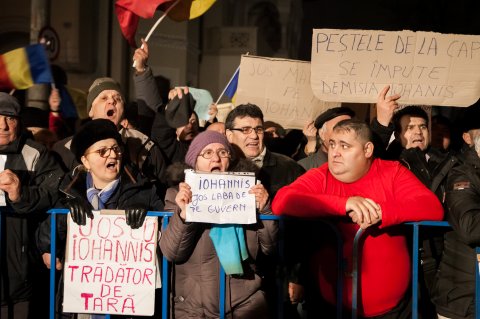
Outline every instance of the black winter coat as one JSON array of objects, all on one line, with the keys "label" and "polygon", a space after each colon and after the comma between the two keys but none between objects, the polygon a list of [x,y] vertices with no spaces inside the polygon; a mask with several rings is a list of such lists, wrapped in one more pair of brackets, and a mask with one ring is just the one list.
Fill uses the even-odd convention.
[{"label": "black winter coat", "polygon": [[[163,211],[164,207],[163,201],[158,197],[155,187],[147,181],[134,181],[124,172],[121,176],[121,180],[117,188],[105,205],[106,209],[146,208],[151,211]],[[73,177],[67,174],[61,185],[61,193],[68,194],[76,198],[82,198],[88,202],[86,195],[86,172],[80,171]],[[36,237],[38,247],[41,253],[50,253],[50,217],[41,224]],[[57,218],[57,235],[59,240],[63,242],[66,238],[67,220],[67,215],[59,215]],[[62,203],[63,197],[57,202],[56,207],[63,207]],[[63,250],[56,251],[59,256],[63,255]],[[63,247],[66,245],[57,245],[57,247]]]},{"label": "black winter coat", "polygon": [[1,292],[2,306],[8,301],[14,303],[30,300],[32,292],[32,280],[31,276],[33,264],[41,262],[35,247],[34,234],[39,222],[47,217],[46,211],[53,207],[58,197],[58,186],[63,175],[62,169],[43,145],[37,143],[22,134],[18,139],[0,151],[0,155],[6,155],[5,169],[10,169],[19,177],[21,184],[21,197],[17,203],[11,203],[6,195],[7,207],[2,207],[1,252],[2,273],[1,284]]},{"label": "black winter coat", "polygon": [[454,319],[465,318],[474,318],[475,308],[475,265],[476,261],[475,247],[480,245],[480,159],[475,150],[472,148],[466,151],[463,164],[455,167],[448,176],[446,197],[447,219],[454,230],[445,234],[445,244],[443,256],[436,278],[434,287],[433,300],[437,308],[437,312],[444,316]]}]

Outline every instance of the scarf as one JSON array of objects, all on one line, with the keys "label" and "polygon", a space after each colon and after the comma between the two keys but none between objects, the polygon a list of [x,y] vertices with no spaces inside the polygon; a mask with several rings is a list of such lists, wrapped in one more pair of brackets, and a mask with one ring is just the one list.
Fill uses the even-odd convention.
[{"label": "scarf", "polygon": [[235,274],[243,275],[242,260],[246,260],[248,257],[248,252],[246,246],[243,227],[238,225],[224,224],[226,225],[216,225],[211,228],[209,235],[213,243],[220,262],[226,274],[230,275]]},{"label": "scarf", "polygon": [[95,188],[93,184],[93,180],[90,172],[87,172],[87,177],[86,181],[87,187],[87,196],[88,200],[93,207],[94,210],[98,210],[106,208],[105,204],[114,192],[119,184],[120,178],[118,178],[110,183],[101,190]]}]

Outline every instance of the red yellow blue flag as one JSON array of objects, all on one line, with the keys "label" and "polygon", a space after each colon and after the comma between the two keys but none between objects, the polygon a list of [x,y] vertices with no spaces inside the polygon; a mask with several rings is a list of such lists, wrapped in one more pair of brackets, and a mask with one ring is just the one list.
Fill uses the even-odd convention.
[{"label": "red yellow blue flag", "polygon": [[39,44],[36,44],[10,51],[0,56],[0,88],[5,89],[27,89],[35,84],[46,83],[52,83],[53,79],[48,59],[43,45]]},{"label": "red yellow blue flag", "polygon": [[236,72],[235,72],[230,81],[227,85],[226,89],[224,94],[230,98],[233,103],[235,102],[235,97],[238,85],[239,74],[240,68],[237,68]]}]

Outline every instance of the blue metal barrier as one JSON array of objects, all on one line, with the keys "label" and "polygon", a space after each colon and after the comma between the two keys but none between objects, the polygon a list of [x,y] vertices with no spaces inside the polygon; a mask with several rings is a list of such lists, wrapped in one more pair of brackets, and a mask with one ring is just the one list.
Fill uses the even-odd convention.
[{"label": "blue metal barrier", "polygon": [[[412,319],[418,319],[418,294],[419,238],[420,226],[450,227],[449,223],[445,221],[422,221],[422,222],[405,223],[413,226],[413,245],[412,268]],[[52,209],[47,212],[51,214],[51,226],[50,291],[50,319],[55,319],[55,292],[56,238],[56,214],[68,214],[70,210],[64,209]],[[340,233],[333,223],[323,220],[319,220],[330,227],[335,233],[337,237],[337,263],[338,267],[337,286],[337,319],[342,318],[343,276],[344,272],[343,243],[342,238]],[[359,243],[360,239],[365,232],[360,228],[356,234],[353,242],[352,297],[352,318],[357,319],[358,303],[358,289],[359,267],[358,258],[360,250]],[[169,314],[169,276],[169,262],[163,256],[162,263],[162,319],[167,319]],[[476,318],[480,319],[480,247],[477,247],[475,251],[477,256],[475,268],[476,272],[475,277],[475,293],[476,297],[475,308]],[[220,265],[220,293],[219,304],[220,318],[225,319],[225,301],[226,287],[225,280],[226,274]],[[163,223],[162,230],[167,227],[172,213],[168,212],[148,212],[147,216],[159,217],[163,217]],[[283,218],[271,215],[260,215],[260,220],[279,220]],[[106,319],[110,319],[110,315],[106,315]]]},{"label": "blue metal barrier", "polygon": [[412,222],[406,224],[412,225],[413,229],[413,244],[412,251],[413,249],[412,264],[412,319],[418,319],[418,281],[419,259],[419,242],[420,226],[448,227],[451,227],[448,222],[444,221],[422,221],[420,222]]}]

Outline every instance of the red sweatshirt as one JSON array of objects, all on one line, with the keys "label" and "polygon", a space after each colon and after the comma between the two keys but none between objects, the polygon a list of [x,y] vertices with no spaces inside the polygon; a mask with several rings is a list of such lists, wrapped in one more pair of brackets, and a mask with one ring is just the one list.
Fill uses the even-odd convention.
[{"label": "red sweatshirt", "polygon": [[[433,220],[443,220],[443,208],[436,196],[429,190],[407,169],[397,162],[375,159],[368,173],[360,179],[352,183],[344,183],[337,180],[329,173],[327,164],[307,172],[291,184],[280,189],[273,200],[272,207],[274,214],[304,217],[346,217],[338,220],[337,225],[342,234],[344,242],[343,253],[347,261],[347,272],[352,273],[352,248],[354,236],[359,226],[351,222],[346,213],[346,202],[350,196],[360,196],[371,199],[381,206],[382,218],[379,228],[372,226],[374,234],[366,236],[361,253],[360,277],[359,314],[368,317],[384,314],[394,308],[403,297],[410,283],[411,277],[411,263],[406,240],[403,234],[388,227],[410,221]],[[331,249],[320,249],[320,266],[323,270],[319,275],[321,293],[327,301],[335,305],[336,275],[336,263]],[[351,308],[351,276],[344,276],[344,305]]]}]

